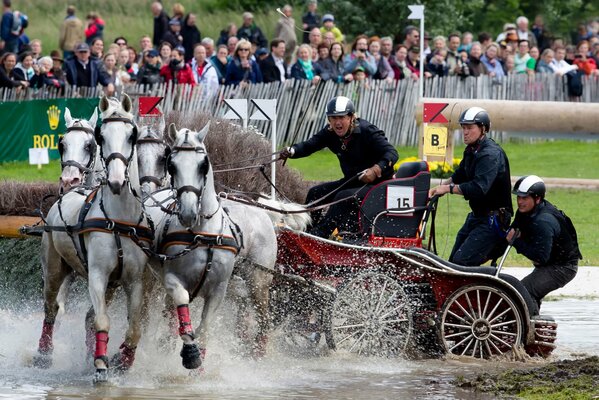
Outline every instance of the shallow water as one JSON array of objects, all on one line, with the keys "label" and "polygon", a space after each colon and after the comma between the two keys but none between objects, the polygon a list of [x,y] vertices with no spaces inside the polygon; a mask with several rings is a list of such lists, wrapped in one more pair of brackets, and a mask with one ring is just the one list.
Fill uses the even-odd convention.
[{"label": "shallow water", "polygon": [[[94,387],[91,382],[92,373],[91,364],[84,359],[83,316],[88,304],[82,304],[60,317],[60,323],[55,332],[54,364],[50,369],[40,370],[29,366],[37,344],[41,327],[42,313],[38,310],[25,310],[24,316],[0,309],[0,398],[15,399],[243,399],[251,398],[354,399],[394,398],[399,399],[427,398],[434,399],[484,399],[493,397],[468,392],[454,386],[451,382],[458,376],[467,376],[504,367],[514,366],[514,363],[501,363],[476,360],[435,360],[413,361],[371,358],[335,353],[319,357],[293,357],[284,353],[272,342],[267,355],[263,360],[255,361],[239,356],[239,345],[230,331],[230,323],[223,317],[218,323],[211,342],[203,376],[191,375],[181,366],[178,351],[168,354],[159,351],[156,342],[161,332],[151,328],[160,325],[159,321],[151,321],[149,334],[142,339],[134,368],[124,377],[112,379],[110,385]],[[569,299],[543,303],[543,314],[552,315],[558,323],[558,347],[553,358],[567,358],[580,353],[599,355],[599,301]],[[111,315],[117,315],[113,319],[109,352],[116,352],[124,331],[124,311],[111,306]]]}]

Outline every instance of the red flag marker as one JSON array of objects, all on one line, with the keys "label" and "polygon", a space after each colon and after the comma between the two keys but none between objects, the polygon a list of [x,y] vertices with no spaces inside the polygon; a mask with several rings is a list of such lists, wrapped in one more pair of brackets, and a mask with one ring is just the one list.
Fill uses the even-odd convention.
[{"label": "red flag marker", "polygon": [[423,123],[448,123],[448,120],[441,114],[444,109],[448,106],[448,103],[425,103],[423,107]]},{"label": "red flag marker", "polygon": [[142,116],[156,116],[163,115],[157,107],[160,102],[162,101],[163,97],[139,97],[139,114]]}]

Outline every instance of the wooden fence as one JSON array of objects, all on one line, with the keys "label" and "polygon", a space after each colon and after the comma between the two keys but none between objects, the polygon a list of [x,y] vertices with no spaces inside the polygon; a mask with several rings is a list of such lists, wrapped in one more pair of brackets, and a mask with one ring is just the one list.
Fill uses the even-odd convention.
[{"label": "wooden fence", "polygon": [[[388,138],[394,145],[417,145],[418,131],[414,115],[415,108],[418,101],[418,82],[408,79],[390,83],[371,80],[346,84],[337,84],[330,81],[314,85],[304,80],[289,80],[284,83],[254,84],[243,88],[239,86],[222,86],[217,93],[209,93],[200,85],[193,87],[186,85],[173,86],[168,84],[157,85],[153,87],[141,86],[128,86],[124,90],[135,99],[141,96],[160,96],[165,97],[161,105],[164,112],[175,110],[189,115],[200,112],[222,117],[228,109],[222,99],[277,99],[277,146],[307,139],[325,124],[325,105],[333,96],[342,95],[350,97],[355,103],[359,116],[373,123],[385,131]],[[599,76],[583,77],[584,88],[582,97],[572,98],[568,96],[566,78],[551,74],[537,74],[531,77],[524,75],[511,75],[499,80],[484,76],[476,78],[470,77],[463,79],[459,77],[432,78],[425,81],[425,97],[508,100],[551,101],[578,101],[599,103]],[[67,87],[62,93],[54,89],[34,91],[30,89],[19,91],[12,89],[0,89],[0,101],[16,101],[62,97],[97,97],[101,95],[101,88],[87,88],[79,89]],[[249,124],[270,136],[269,121],[253,121]],[[250,106],[249,115],[254,111]]]}]

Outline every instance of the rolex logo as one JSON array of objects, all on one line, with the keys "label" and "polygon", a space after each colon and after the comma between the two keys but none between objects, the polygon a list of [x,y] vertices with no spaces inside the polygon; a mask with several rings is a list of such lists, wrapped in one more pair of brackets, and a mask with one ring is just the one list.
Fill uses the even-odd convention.
[{"label": "rolex logo", "polygon": [[53,105],[48,108],[47,112],[49,125],[52,130],[56,130],[58,127],[60,114],[61,112],[56,105]]}]

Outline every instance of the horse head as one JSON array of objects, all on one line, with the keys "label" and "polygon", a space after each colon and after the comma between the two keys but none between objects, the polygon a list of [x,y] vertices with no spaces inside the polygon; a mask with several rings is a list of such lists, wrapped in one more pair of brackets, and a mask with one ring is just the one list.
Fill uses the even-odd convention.
[{"label": "horse head", "polygon": [[136,147],[139,173],[142,193],[149,194],[154,192],[164,186],[168,181],[168,173],[166,167],[166,159],[169,149],[164,137],[165,124],[164,115],[157,118],[151,117],[144,117],[139,125],[139,136]]},{"label": "horse head", "polygon": [[134,121],[134,117],[131,112],[132,108],[132,102],[128,95],[123,94],[121,100],[104,96],[100,100],[99,104],[102,120],[102,124],[101,128],[96,128],[96,140],[100,148],[100,153],[105,165],[107,176],[107,182],[110,189],[114,194],[119,194],[129,179],[128,172],[132,164],[137,168],[137,160],[135,157],[135,147],[137,139],[137,127]]},{"label": "horse head", "polygon": [[171,185],[177,191],[178,213],[179,221],[187,228],[193,227],[202,216],[201,212],[210,213],[208,202],[216,200],[215,195],[212,170],[204,142],[206,136],[209,130],[209,122],[201,131],[195,132],[185,128],[178,131],[173,123],[169,127],[169,135],[173,143],[167,162],[167,169],[171,176]]},{"label": "horse head", "polygon": [[66,129],[65,135],[60,138],[58,145],[62,170],[60,178],[60,188],[61,192],[65,192],[83,183],[90,176],[93,171],[97,153],[97,147],[94,135],[96,124],[98,118],[97,109],[95,108],[91,118],[89,120],[72,118],[69,108],[66,108],[64,114]]}]

